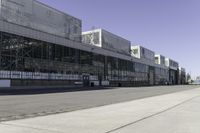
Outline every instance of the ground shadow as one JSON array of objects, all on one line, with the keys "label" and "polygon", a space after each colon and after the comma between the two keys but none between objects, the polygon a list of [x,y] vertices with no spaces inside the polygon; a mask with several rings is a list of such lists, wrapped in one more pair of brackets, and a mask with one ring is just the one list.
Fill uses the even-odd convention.
[{"label": "ground shadow", "polygon": [[52,87],[50,88],[26,88],[10,89],[11,88],[5,89],[0,89],[0,96],[11,95],[35,95],[40,94],[57,93],[70,92],[87,91],[102,90],[113,89],[117,89],[117,87]]}]

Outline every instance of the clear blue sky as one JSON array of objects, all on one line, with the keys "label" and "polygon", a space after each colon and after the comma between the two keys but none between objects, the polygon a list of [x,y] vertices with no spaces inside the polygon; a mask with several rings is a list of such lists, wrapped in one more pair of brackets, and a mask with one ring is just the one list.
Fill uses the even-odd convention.
[{"label": "clear blue sky", "polygon": [[186,68],[187,72],[191,72],[193,77],[199,75],[200,75],[200,7],[200,0],[38,0],[55,8],[81,19],[83,24],[83,31],[89,30],[93,27],[99,28],[103,28],[111,32],[121,36],[129,40],[134,44],[138,44],[146,47],[152,50],[165,56],[173,59],[178,61],[180,65]]}]

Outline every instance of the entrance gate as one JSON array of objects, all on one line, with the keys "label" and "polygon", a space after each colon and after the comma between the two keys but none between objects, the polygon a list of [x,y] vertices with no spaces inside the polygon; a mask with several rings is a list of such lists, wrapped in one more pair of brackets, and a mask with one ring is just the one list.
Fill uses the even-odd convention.
[{"label": "entrance gate", "polygon": [[83,85],[86,87],[90,86],[90,76],[88,75],[83,75]]}]

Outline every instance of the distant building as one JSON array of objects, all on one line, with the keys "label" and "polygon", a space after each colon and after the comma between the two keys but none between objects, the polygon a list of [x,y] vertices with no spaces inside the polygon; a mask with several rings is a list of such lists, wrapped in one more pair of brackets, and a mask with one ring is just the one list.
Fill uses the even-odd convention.
[{"label": "distant building", "polygon": [[165,64],[169,69],[169,83],[172,84],[178,84],[179,70],[179,66],[178,62],[175,61],[171,59],[167,58],[165,60]]},{"label": "distant building", "polygon": [[186,72],[185,68],[179,67],[179,83],[177,84],[186,84]]}]

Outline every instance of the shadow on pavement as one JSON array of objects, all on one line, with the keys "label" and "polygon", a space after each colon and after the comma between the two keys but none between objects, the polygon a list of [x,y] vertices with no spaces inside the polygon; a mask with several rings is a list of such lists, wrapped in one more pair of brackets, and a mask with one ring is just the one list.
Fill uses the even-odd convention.
[{"label": "shadow on pavement", "polygon": [[118,88],[108,87],[54,87],[56,88],[53,87],[49,88],[33,88],[29,89],[31,88],[13,89],[9,89],[11,88],[5,89],[0,89],[0,96],[7,95],[32,95],[43,94],[54,93],[71,92],[85,91],[102,90],[112,89],[116,89]]},{"label": "shadow on pavement", "polygon": [[[96,87],[85,87],[75,86],[71,87],[67,86],[69,87],[40,87],[42,88],[38,87],[33,88],[27,87],[28,88],[24,87],[20,88],[21,87],[15,88],[0,88],[0,96],[13,95],[36,95],[41,94],[58,93],[71,92],[86,91],[103,90],[119,89],[119,87],[101,87],[103,86],[99,87],[100,86]],[[199,85],[192,85],[192,86],[196,88],[200,87]],[[153,87],[151,86],[134,86],[137,87]],[[191,85],[187,85],[190,86],[191,86]]]}]

